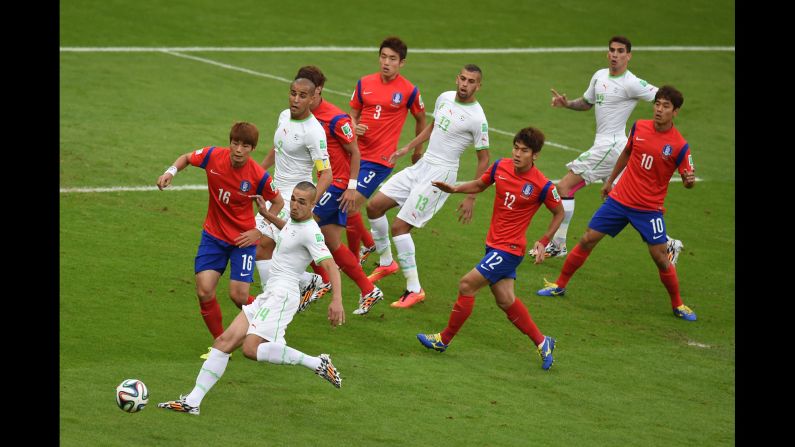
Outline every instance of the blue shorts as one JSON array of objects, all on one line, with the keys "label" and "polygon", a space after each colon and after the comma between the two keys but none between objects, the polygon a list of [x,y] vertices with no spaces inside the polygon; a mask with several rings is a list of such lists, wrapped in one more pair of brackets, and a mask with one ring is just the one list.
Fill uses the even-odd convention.
[{"label": "blue shorts", "polygon": [[254,259],[256,251],[256,244],[245,248],[241,248],[218,239],[203,230],[202,236],[195,260],[194,265],[195,274],[207,270],[214,270],[223,275],[228,262],[231,266],[230,273],[230,280],[234,280],[249,283],[253,282],[253,277]]},{"label": "blue shorts", "polygon": [[476,265],[475,269],[479,272],[492,284],[493,284],[505,278],[516,279],[516,270],[525,257],[508,253],[504,251],[487,246],[485,248],[485,254],[481,261]]},{"label": "blue shorts", "polygon": [[357,186],[357,191],[359,192],[367,198],[371,196],[382,182],[390,175],[393,170],[394,169],[377,163],[366,161],[361,161]]},{"label": "blue shorts", "polygon": [[317,222],[320,227],[330,224],[336,224],[345,227],[347,222],[347,212],[343,212],[339,207],[340,203],[339,200],[345,191],[335,186],[331,185],[320,199],[313,209],[313,213],[321,219]]},{"label": "blue shorts", "polygon": [[653,211],[639,210],[625,206],[609,197],[594,214],[588,225],[592,229],[614,237],[624,229],[629,222],[639,233],[644,241],[650,245],[656,245],[668,242],[665,224],[662,211]]}]

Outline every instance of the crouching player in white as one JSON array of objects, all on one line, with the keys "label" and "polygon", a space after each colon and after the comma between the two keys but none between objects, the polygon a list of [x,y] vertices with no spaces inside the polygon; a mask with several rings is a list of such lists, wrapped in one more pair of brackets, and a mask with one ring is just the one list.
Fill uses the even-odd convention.
[{"label": "crouching player in white", "polygon": [[336,387],[341,387],[341,378],[327,353],[316,357],[307,355],[286,345],[284,334],[299,305],[299,277],[312,260],[324,267],[329,274],[332,285],[332,299],[328,309],[328,318],[332,326],[342,325],[345,320],[342,302],[339,272],[329,252],[317,223],[312,219],[312,211],[316,189],[310,182],[300,182],[293,189],[290,206],[290,219],[286,223],[266,210],[266,200],[257,197],[260,213],[280,229],[277,246],[272,258],[271,273],[264,291],[251,304],[243,306],[241,311],[229,327],[216,339],[207,359],[201,367],[193,391],[177,400],[159,403],[157,407],[198,415],[201,401],[224,373],[231,353],[242,345],[243,355],[249,359],[277,364],[300,365],[310,369]]},{"label": "crouching player in white", "polygon": [[[425,292],[421,287],[415,257],[415,247],[410,232],[413,227],[421,228],[440,210],[449,195],[430,183],[434,181],[452,184],[456,183],[460,157],[468,146],[474,146],[478,160],[475,178],[479,178],[487,168],[489,161],[488,125],[482,108],[475,98],[475,93],[480,89],[482,74],[481,69],[472,63],[462,68],[456,79],[457,90],[442,93],[436,100],[434,111],[434,121],[406,146],[397,150],[390,159],[390,163],[430,138],[426,153],[416,164],[401,171],[389,179],[368,203],[367,212],[376,249],[380,256],[379,266],[370,274],[369,279],[374,283],[398,270],[399,265],[406,279],[406,290],[398,300],[391,303],[391,307],[406,308],[424,300]],[[470,222],[476,194],[470,194],[459,206],[459,221]],[[393,260],[388,232],[389,226],[385,213],[397,205],[401,207],[391,226],[392,236],[396,245],[398,264]]]}]

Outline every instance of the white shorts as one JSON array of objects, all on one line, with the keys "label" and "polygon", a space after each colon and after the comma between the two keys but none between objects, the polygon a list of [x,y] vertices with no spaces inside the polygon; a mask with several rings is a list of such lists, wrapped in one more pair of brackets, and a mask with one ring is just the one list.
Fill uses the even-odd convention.
[{"label": "white shorts", "polygon": [[610,176],[618,158],[626,145],[627,139],[620,135],[615,136],[597,137],[592,147],[583,153],[576,159],[566,164],[566,167],[574,173],[582,177],[586,184],[588,185],[598,181],[604,181]]},{"label": "white shorts", "polygon": [[[257,212],[255,218],[256,227],[263,235],[275,241],[276,241],[280,231],[276,226],[265,219],[262,215]],[[281,189],[279,191],[284,201],[284,205],[281,211],[276,216],[283,220],[287,220],[289,215],[291,195],[292,195],[292,187],[288,191]],[[267,210],[271,208],[272,204],[268,201],[266,205]]]},{"label": "white shorts", "polygon": [[417,228],[422,228],[441,208],[450,195],[431,185],[431,181],[440,181],[450,184],[455,184],[457,177],[457,169],[430,164],[421,159],[416,164],[402,170],[391,177],[382,185],[379,191],[397,202],[401,207],[397,215],[400,219]]},{"label": "white shorts", "polygon": [[286,328],[292,320],[298,308],[300,299],[298,289],[292,290],[282,287],[276,286],[268,287],[250,304],[242,306],[242,310],[250,323],[246,334],[254,334],[270,342],[277,342],[286,344],[284,337]]}]

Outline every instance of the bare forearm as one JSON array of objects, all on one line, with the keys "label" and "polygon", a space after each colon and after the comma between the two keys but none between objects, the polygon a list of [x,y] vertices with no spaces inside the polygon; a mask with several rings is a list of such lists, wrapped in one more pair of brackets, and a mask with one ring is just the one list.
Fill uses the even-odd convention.
[{"label": "bare forearm", "polygon": [[586,111],[591,109],[594,106],[583,99],[585,98],[580,97],[567,103],[566,108],[573,110],[580,111]]}]

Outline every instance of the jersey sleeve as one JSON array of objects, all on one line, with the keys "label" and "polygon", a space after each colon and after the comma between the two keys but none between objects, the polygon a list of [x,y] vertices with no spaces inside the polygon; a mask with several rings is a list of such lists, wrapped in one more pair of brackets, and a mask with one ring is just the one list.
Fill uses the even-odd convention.
[{"label": "jersey sleeve", "polygon": [[191,165],[205,169],[207,164],[211,157],[214,147],[206,147],[196,150],[191,154],[189,158],[189,162]]},{"label": "jersey sleeve", "polygon": [[551,210],[555,208],[561,204],[561,198],[557,190],[556,185],[552,184],[545,197],[544,203],[547,208]]},{"label": "jersey sleeve", "polygon": [[414,115],[425,112],[425,109],[419,88],[415,86],[411,93],[407,104],[410,112]]},{"label": "jersey sleeve", "polygon": [[334,136],[342,143],[350,143],[354,141],[354,134],[351,123],[352,124],[350,116],[346,114],[342,114],[334,117],[329,123],[329,128],[330,134]]},{"label": "jersey sleeve", "polygon": [[628,83],[627,87],[630,98],[638,98],[650,102],[654,100],[658,88],[642,79],[636,77]]},{"label": "jersey sleeve", "polygon": [[272,201],[280,193],[273,181],[273,179],[266,171],[261,178],[257,190],[257,194],[262,195],[265,200]]},{"label": "jersey sleeve", "polygon": [[489,144],[488,123],[483,115],[481,120],[475,122],[476,129],[474,129],[473,136],[474,146],[476,150],[481,150],[489,148]]},{"label": "jersey sleeve", "polygon": [[352,94],[351,98],[349,102],[350,107],[354,109],[360,110],[363,108],[362,89],[362,80],[360,79],[357,83]]},{"label": "jersey sleeve", "polygon": [[677,159],[678,173],[682,174],[686,171],[694,171],[694,166],[689,146],[686,142]]},{"label": "jersey sleeve", "polygon": [[319,126],[306,134],[306,139],[305,144],[309,151],[311,157],[318,171],[330,169],[330,164],[325,131]]},{"label": "jersey sleeve", "polygon": [[314,225],[311,230],[306,231],[305,236],[305,246],[316,264],[317,264],[326,259],[333,258],[326,244],[324,237],[320,229],[317,225]]},{"label": "jersey sleeve", "polygon": [[592,105],[596,103],[595,91],[595,87],[598,77],[599,72],[597,71],[592,77],[589,83],[588,87],[582,96],[585,101]]},{"label": "jersey sleeve", "polygon": [[495,179],[496,171],[499,163],[501,159],[498,158],[482,175],[479,179],[487,185],[490,185],[494,183]]}]

